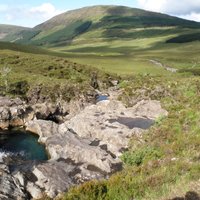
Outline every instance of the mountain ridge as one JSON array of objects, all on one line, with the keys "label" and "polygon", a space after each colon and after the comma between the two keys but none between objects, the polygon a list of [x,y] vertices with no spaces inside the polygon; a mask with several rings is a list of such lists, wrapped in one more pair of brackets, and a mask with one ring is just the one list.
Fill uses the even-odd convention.
[{"label": "mountain ridge", "polygon": [[[91,6],[69,11],[58,15],[43,23],[38,25],[31,29],[22,30],[19,32],[13,34],[5,41],[14,41],[18,43],[25,44],[30,44],[38,46],[54,47],[55,46],[65,46],[73,43],[73,40],[81,38],[86,33],[92,33],[96,32],[96,38],[105,38],[106,40],[110,40],[116,38],[133,38],[137,37],[132,29],[142,28],[145,29],[156,27],[160,27],[161,28],[166,27],[175,28],[185,28],[200,29],[200,23],[193,21],[186,20],[168,15],[144,10],[140,9],[123,6],[118,6],[110,5],[108,6],[102,5],[100,6]],[[178,30],[174,30],[175,33],[179,32]]]},{"label": "mountain ridge", "polygon": [[27,30],[30,28],[21,26],[14,25],[0,24],[0,40],[12,40],[10,39],[5,39],[9,37],[9,35],[17,34],[18,33],[22,31],[23,30]]}]

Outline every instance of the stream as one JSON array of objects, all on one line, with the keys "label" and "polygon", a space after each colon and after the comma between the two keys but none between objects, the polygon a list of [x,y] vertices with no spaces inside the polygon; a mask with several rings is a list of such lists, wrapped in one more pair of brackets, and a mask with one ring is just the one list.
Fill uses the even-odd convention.
[{"label": "stream", "polygon": [[4,131],[0,131],[0,161],[2,162],[3,157],[14,156],[19,156],[25,160],[40,160],[38,161],[46,160],[48,159],[47,152],[46,154],[45,146],[39,143],[38,142],[38,136],[26,131],[22,130],[8,130]]}]

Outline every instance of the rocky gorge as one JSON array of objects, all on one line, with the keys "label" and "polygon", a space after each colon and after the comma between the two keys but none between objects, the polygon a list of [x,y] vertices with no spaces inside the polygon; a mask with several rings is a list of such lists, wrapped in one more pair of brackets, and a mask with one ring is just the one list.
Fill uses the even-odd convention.
[{"label": "rocky gorge", "polygon": [[159,117],[163,117],[168,115],[167,111],[162,108],[159,101],[151,100],[145,100],[139,101],[134,107],[127,107],[121,102],[111,96],[107,99],[95,103],[86,103],[82,100],[74,101],[70,103],[63,102],[51,103],[35,103],[29,104],[17,98],[13,99],[6,97],[0,97],[0,129],[7,129],[11,127],[24,127],[26,130],[39,135],[39,142],[44,144],[49,155],[49,160],[45,161],[28,161],[7,157],[3,158],[0,164],[0,199],[39,199],[45,194],[52,198],[67,190],[72,186],[93,179],[98,179],[107,178],[113,173],[122,169],[122,162],[120,157],[125,150],[128,149],[129,140],[134,135],[141,137],[143,132],[149,129]]}]

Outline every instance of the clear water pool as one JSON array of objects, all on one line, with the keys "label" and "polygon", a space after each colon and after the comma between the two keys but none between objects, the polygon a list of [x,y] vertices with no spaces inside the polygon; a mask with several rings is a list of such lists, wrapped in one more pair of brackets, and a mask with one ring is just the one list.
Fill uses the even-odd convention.
[{"label": "clear water pool", "polygon": [[12,156],[21,156],[23,159],[28,160],[40,160],[40,161],[49,159],[48,158],[47,153],[45,149],[45,146],[39,143],[38,142],[38,136],[33,134],[29,132],[26,132],[22,130],[10,130],[6,131],[0,131],[0,159],[1,161],[3,157],[11,155]]}]

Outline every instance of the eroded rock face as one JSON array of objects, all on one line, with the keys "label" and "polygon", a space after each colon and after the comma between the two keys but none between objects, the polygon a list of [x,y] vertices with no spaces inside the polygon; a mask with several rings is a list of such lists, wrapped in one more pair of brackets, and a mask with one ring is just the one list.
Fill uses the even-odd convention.
[{"label": "eroded rock face", "polygon": [[[153,125],[156,119],[161,116],[167,116],[168,113],[162,109],[159,101],[142,101],[133,107],[127,109],[121,102],[114,100],[107,100],[98,102],[97,104],[88,106],[84,108],[84,104],[78,104],[73,113],[73,107],[70,116],[66,114],[69,107],[63,105],[58,107],[50,105],[46,103],[39,104],[27,107],[22,103],[16,105],[4,99],[7,103],[4,105],[0,105],[0,116],[1,122],[8,122],[16,126],[23,123],[27,130],[39,135],[39,142],[44,143],[50,156],[50,160],[46,162],[20,165],[12,174],[8,172],[7,176],[13,177],[14,183],[9,179],[7,192],[13,190],[13,195],[20,195],[23,190],[25,194],[29,194],[36,199],[41,197],[43,192],[53,198],[59,194],[67,190],[73,185],[87,181],[87,180],[104,178],[122,168],[122,163],[119,157],[128,146],[129,138],[135,134],[139,136],[146,130]],[[62,119],[65,123],[59,124],[52,121],[48,121],[42,120],[47,118],[52,113],[66,113]],[[1,181],[0,186],[5,184]],[[15,187],[18,187],[15,192]],[[22,194],[22,199],[25,197]],[[5,127],[7,126],[0,124]]]},{"label": "eroded rock face", "polygon": [[86,107],[89,103],[88,103],[83,100],[84,98],[80,99],[80,100],[68,102],[61,101],[55,102],[57,103],[42,102],[34,104],[24,102],[18,98],[14,99],[10,99],[7,97],[1,97],[0,95],[0,129],[7,129],[10,127],[16,127],[25,126],[25,123],[30,121],[34,119],[38,119],[47,120],[53,121],[57,123],[62,123],[67,120],[73,117],[74,116]]},{"label": "eroded rock face", "polygon": [[10,127],[17,127],[24,126],[25,122],[33,119],[34,115],[33,111],[31,107],[25,104],[26,103],[17,98],[15,99],[10,99],[6,97],[0,97],[0,129],[6,129]]},{"label": "eroded rock face", "polygon": [[113,166],[120,164],[122,162],[118,159],[111,158],[111,155],[104,150],[99,147],[91,146],[92,140],[88,139],[81,138],[73,132],[67,129],[65,125],[59,125],[49,121],[36,120],[26,124],[28,130],[36,133],[40,135],[39,141],[45,143],[47,149],[51,157],[51,160],[57,160],[61,159],[68,160],[72,160],[74,163],[79,164],[81,163],[82,166],[87,169],[92,166],[97,169],[103,173],[107,174],[113,172]]},{"label": "eroded rock face", "polygon": [[121,150],[128,147],[129,138],[134,134],[140,134],[147,129],[151,127],[154,123],[155,119],[161,116],[166,116],[167,112],[161,108],[160,102],[156,101],[142,101],[138,103],[138,104],[131,108],[126,108],[122,103],[118,101],[114,101],[106,100],[107,101],[102,101],[94,105],[86,107],[83,111],[70,120],[65,122],[65,126],[69,129],[74,131],[78,135],[83,138],[90,138],[90,140],[94,140],[99,141],[99,144],[95,146],[102,146],[117,156],[121,156]]},{"label": "eroded rock face", "polygon": [[23,185],[21,185],[19,181],[13,176],[11,174],[8,168],[5,164],[0,164],[0,199],[3,200],[27,200],[28,198],[29,197],[25,194]]},{"label": "eroded rock face", "polygon": [[[100,173],[85,169],[81,164],[77,165],[76,165],[68,160],[63,160],[61,161],[50,161],[44,164],[41,164],[35,167],[34,171],[33,169],[33,174],[37,177],[37,181],[34,184],[35,187],[44,189],[46,194],[50,197],[53,198],[59,194],[65,191],[72,186],[76,184],[79,184],[89,180],[94,179],[103,178],[102,174]],[[28,190],[32,194],[34,191]]]}]

